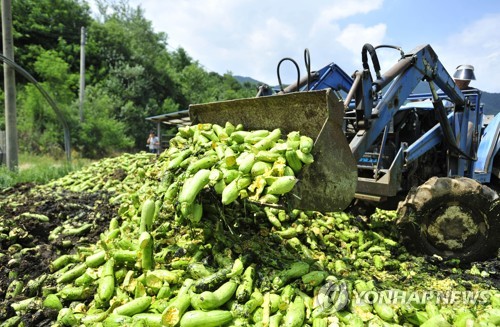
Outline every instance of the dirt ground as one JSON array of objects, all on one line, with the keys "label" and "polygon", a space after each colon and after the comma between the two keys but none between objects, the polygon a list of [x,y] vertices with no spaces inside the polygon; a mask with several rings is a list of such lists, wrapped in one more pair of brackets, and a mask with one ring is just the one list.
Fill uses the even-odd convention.
[{"label": "dirt ground", "polygon": [[[0,322],[15,314],[10,304],[29,297],[40,295],[42,291],[41,287],[35,287],[26,292],[12,298],[6,298],[10,283],[16,279],[22,281],[25,286],[31,281],[41,278],[50,273],[49,266],[52,261],[61,255],[74,253],[77,247],[94,243],[98,240],[101,233],[108,228],[110,219],[116,216],[117,208],[108,204],[109,194],[103,192],[91,193],[75,193],[55,190],[42,192],[29,192],[36,185],[30,184],[23,184],[0,192],[0,256],[0,284]],[[36,311],[28,312],[22,317],[26,326],[48,326],[57,316],[57,310]],[[90,228],[77,235],[51,235],[51,231],[63,224],[68,228],[77,228],[83,224],[92,224]],[[48,221],[44,221],[25,214],[41,214],[48,217]]]}]

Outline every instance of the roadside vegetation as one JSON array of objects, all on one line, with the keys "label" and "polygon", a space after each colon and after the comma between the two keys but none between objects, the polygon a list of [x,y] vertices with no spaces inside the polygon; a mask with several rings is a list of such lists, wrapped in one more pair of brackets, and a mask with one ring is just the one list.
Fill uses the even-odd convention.
[{"label": "roadside vegetation", "polygon": [[21,183],[25,183],[44,184],[50,181],[64,176],[73,171],[81,169],[89,165],[92,161],[88,159],[84,159],[80,158],[74,159],[69,163],[64,159],[56,159],[48,155],[40,155],[20,154],[19,161],[20,165],[16,172],[10,170],[5,166],[0,165],[0,189],[12,187]]}]

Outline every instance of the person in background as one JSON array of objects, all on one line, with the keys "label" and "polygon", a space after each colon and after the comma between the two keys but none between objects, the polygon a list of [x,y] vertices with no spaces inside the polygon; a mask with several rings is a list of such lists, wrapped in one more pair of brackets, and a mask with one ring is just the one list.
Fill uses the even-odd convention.
[{"label": "person in background", "polygon": [[463,90],[472,89],[474,88],[469,86],[469,85],[471,81],[476,79],[474,73],[474,67],[471,65],[459,65],[456,69],[456,71],[453,76],[453,78],[456,84],[460,90]]},{"label": "person in background", "polygon": [[154,131],[151,131],[147,140],[147,145],[148,143],[150,153],[153,153],[158,154],[159,152],[159,140],[158,136],[156,136]]}]

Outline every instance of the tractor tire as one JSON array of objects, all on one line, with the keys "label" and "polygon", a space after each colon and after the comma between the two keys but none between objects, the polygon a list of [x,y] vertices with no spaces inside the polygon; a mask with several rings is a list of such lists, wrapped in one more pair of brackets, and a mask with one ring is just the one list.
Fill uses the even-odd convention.
[{"label": "tractor tire", "polygon": [[445,260],[454,258],[466,263],[484,260],[496,256],[500,242],[499,236],[500,228],[500,201],[497,193],[488,187],[472,179],[463,177],[433,177],[420,186],[411,190],[404,201],[398,205],[398,227],[402,237],[402,241],[409,251],[441,256]]}]

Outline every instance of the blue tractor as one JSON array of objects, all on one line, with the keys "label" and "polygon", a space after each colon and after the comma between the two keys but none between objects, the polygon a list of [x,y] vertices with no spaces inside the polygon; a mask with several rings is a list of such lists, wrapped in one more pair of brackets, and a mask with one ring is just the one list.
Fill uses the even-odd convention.
[{"label": "blue tractor", "polygon": [[[257,98],[193,105],[189,107],[191,122],[241,123],[248,129],[273,129],[279,127],[284,133],[297,130],[315,139],[314,152],[315,162],[302,171],[297,184],[288,196],[287,205],[305,210],[334,211],[344,210],[359,201],[397,208],[402,240],[408,248],[445,258],[458,258],[465,262],[485,259],[495,255],[499,247],[500,217],[500,199],[492,186],[497,177],[494,160],[499,148],[500,114],[485,125],[481,103],[481,92],[475,88],[460,89],[460,80],[473,73],[472,67],[462,66],[455,79],[447,72],[430,45],[419,46],[406,54],[398,47],[365,45],[361,50],[362,68],[350,76],[333,63],[317,71],[310,71],[309,52],[305,52],[307,74],[293,84],[276,92],[267,87],[260,88]],[[402,57],[385,73],[381,72],[376,50],[381,47],[390,47],[400,51]],[[416,94],[414,90],[424,82],[427,87],[426,92]]]}]

